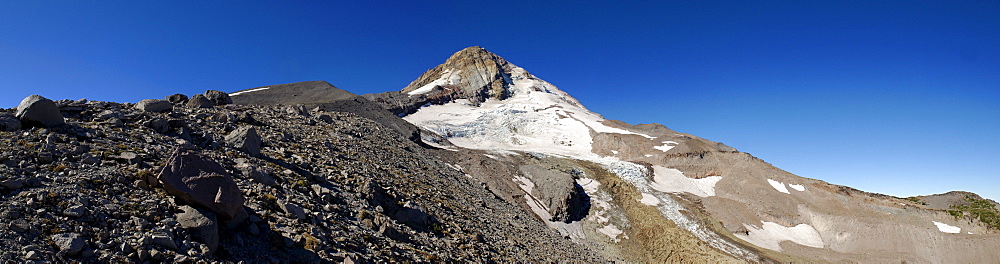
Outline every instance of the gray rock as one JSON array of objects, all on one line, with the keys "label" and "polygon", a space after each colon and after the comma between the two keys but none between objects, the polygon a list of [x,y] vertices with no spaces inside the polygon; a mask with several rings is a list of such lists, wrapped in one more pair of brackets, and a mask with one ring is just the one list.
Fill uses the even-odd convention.
[{"label": "gray rock", "polygon": [[164,99],[167,101],[174,104],[182,104],[187,103],[187,102],[189,98],[187,95],[181,94],[174,94],[169,96],[168,96]]},{"label": "gray rock", "polygon": [[286,202],[279,202],[279,205],[282,210],[286,213],[296,218],[297,219],[306,219],[306,215],[304,209],[294,204]]},{"label": "gray rock", "polygon": [[192,97],[187,101],[186,106],[193,108],[210,108],[213,106],[212,101],[207,98],[204,95],[198,94]]},{"label": "gray rock", "polygon": [[180,206],[184,212],[177,215],[177,220],[182,227],[188,230],[195,241],[203,243],[209,247],[210,253],[214,253],[218,247],[219,237],[218,225],[215,214],[209,210],[201,209],[188,206]]},{"label": "gray rock", "polygon": [[25,259],[30,260],[41,260],[42,256],[40,255],[42,254],[35,250],[30,250],[32,251],[28,251],[25,255]]},{"label": "gray rock", "polygon": [[54,160],[52,153],[46,152],[41,152],[36,154],[36,161],[39,163],[43,164],[47,164],[53,162]]},{"label": "gray rock", "polygon": [[85,245],[85,240],[79,234],[75,233],[64,233],[50,236],[50,239],[54,242],[55,246],[59,248],[59,253],[62,254],[72,256],[79,254],[83,249]]},{"label": "gray rock", "polygon": [[0,115],[0,131],[16,131],[21,129],[21,121],[15,117],[10,115]]},{"label": "gray rock", "polygon": [[10,229],[16,232],[26,232],[32,229],[29,223],[23,219],[16,219],[10,222],[9,229]]},{"label": "gray rock", "polygon": [[547,207],[549,212],[552,217],[548,221],[559,221],[568,223],[572,221],[580,220],[586,213],[586,203],[583,196],[581,195],[582,189],[574,180],[572,175],[561,171],[547,169],[537,165],[522,165],[519,170],[535,184],[535,188],[532,189],[532,195],[538,199]]},{"label": "gray rock", "polygon": [[150,238],[150,242],[155,245],[157,245],[170,249],[175,250],[179,249],[178,248],[172,237],[166,234],[153,234]]},{"label": "gray rock", "polygon": [[145,99],[138,102],[134,107],[143,111],[148,112],[158,113],[167,111],[172,109],[172,104],[166,100],[154,99]]},{"label": "gray rock", "polygon": [[205,97],[209,100],[215,105],[218,106],[232,104],[233,102],[231,98],[227,93],[215,90],[209,90],[204,93]]},{"label": "gray rock", "polygon": [[125,162],[128,164],[137,164],[141,162],[141,158],[136,153],[132,152],[124,152],[113,158],[115,158]]},{"label": "gray rock", "polygon": [[14,189],[18,189],[23,187],[24,185],[24,181],[19,179],[12,179],[10,180],[0,181],[0,186],[4,187],[4,188],[13,190]]},{"label": "gray rock", "polygon": [[260,137],[252,126],[244,126],[235,130],[225,137],[225,142],[231,147],[239,149],[253,156],[260,156],[260,151],[262,143]]},{"label": "gray rock", "polygon": [[256,182],[260,183],[266,186],[272,187],[277,186],[277,182],[269,175],[257,169],[250,165],[245,165],[240,168],[244,176],[251,179]]},{"label": "gray rock", "polygon": [[171,130],[168,123],[166,120],[159,118],[155,118],[144,123],[144,126],[152,129],[158,133],[165,133]]},{"label": "gray rock", "polygon": [[86,209],[81,205],[76,205],[71,207],[70,207],[62,211],[63,216],[75,217],[74,218],[83,216],[86,212]]},{"label": "gray rock", "polygon": [[400,223],[409,225],[415,227],[426,227],[430,223],[431,217],[427,214],[423,212],[422,208],[408,201],[404,206],[393,215],[393,219],[394,219]]},{"label": "gray rock", "polygon": [[178,150],[167,162],[158,175],[157,179],[168,193],[187,203],[203,206],[213,211],[227,221],[247,218],[243,207],[245,200],[239,188],[226,170],[220,165],[206,156],[191,150]]},{"label": "gray rock", "polygon": [[50,127],[65,124],[65,121],[59,109],[53,101],[38,95],[31,95],[22,100],[22,101],[18,107],[15,116],[21,121],[22,125],[45,127]]},{"label": "gray rock", "polygon": [[101,158],[95,155],[91,154],[88,153],[83,156],[80,161],[81,162],[85,164],[90,164],[92,165],[99,164],[101,160]]}]

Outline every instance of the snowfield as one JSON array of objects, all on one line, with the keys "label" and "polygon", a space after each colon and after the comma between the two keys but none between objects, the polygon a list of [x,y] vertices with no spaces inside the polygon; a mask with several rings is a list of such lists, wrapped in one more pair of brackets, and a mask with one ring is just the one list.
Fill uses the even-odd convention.
[{"label": "snowfield", "polygon": [[786,227],[773,222],[764,222],[760,228],[747,224],[744,225],[750,233],[748,235],[740,234],[733,234],[737,237],[760,247],[777,251],[783,251],[779,244],[782,241],[790,241],[802,245],[817,248],[823,248],[824,244],[817,230],[807,224],[800,224],[793,227]]},{"label": "snowfield", "polygon": [[687,177],[679,170],[660,166],[652,166],[654,171],[654,182],[649,184],[655,190],[663,192],[687,192],[702,197],[715,196],[715,184],[723,178],[720,176],[712,176],[700,179],[695,179]]},{"label": "snowfield", "polygon": [[616,243],[620,242],[621,239],[617,238],[619,235],[623,233],[623,231],[621,230],[616,226],[612,224],[608,224],[607,226],[597,229],[597,231],[608,236],[610,239]]},{"label": "snowfield", "polygon": [[679,143],[672,141],[663,141],[662,143],[665,145],[657,146],[652,147],[657,150],[659,150],[663,152],[667,152],[668,151],[679,144]]},{"label": "snowfield", "polygon": [[791,194],[785,186],[784,183],[770,179],[767,179],[768,183],[775,189],[780,192],[788,194]]},{"label": "snowfield", "polygon": [[[683,214],[684,207],[663,191],[654,190],[652,186],[668,192],[687,192],[701,196],[715,195],[714,185],[722,178],[718,176],[701,179],[691,179],[679,173],[667,172],[652,184],[646,178],[649,173],[646,167],[612,157],[603,156],[593,153],[591,132],[638,135],[650,139],[656,137],[604,125],[604,117],[588,110],[572,97],[545,81],[531,77],[520,67],[512,66],[510,77],[514,84],[507,88],[511,96],[504,100],[489,99],[477,106],[466,100],[457,100],[441,105],[426,105],[413,114],[405,116],[404,120],[447,138],[454,144],[464,148],[497,151],[519,151],[541,153],[595,162],[633,185],[641,192],[654,197],[643,197],[645,204],[653,203],[655,197],[657,209],[667,218],[714,247],[743,259],[749,259],[753,254],[727,241]],[[544,206],[526,195],[530,208],[545,219],[549,218]],[[608,225],[598,230],[615,240],[621,230],[614,226]],[[567,227],[576,228],[580,223],[566,224],[546,221],[548,225],[563,233]],[[592,216],[602,223],[607,222],[600,209]],[[670,142],[664,142],[665,146],[658,146],[657,150],[666,151],[673,147]],[[516,179],[522,189],[529,189],[531,185],[521,179]],[[599,199],[593,199],[595,207],[607,206]],[[678,182],[679,187],[671,186]]]},{"label": "snowfield", "polygon": [[651,194],[647,193],[642,193],[642,197],[639,201],[644,204],[654,206],[659,205],[660,203],[659,199],[655,196]]},{"label": "snowfield", "polygon": [[453,72],[452,73],[450,69],[446,69],[442,74],[440,78],[412,91],[408,92],[409,95],[418,95],[426,93],[432,91],[434,87],[439,86],[451,85],[459,83],[461,78],[459,74],[461,70]]},{"label": "snowfield", "polygon": [[242,94],[247,93],[253,92],[267,90],[271,88],[269,87],[263,87],[259,88],[256,88],[244,91],[234,92],[235,93],[230,93],[229,96],[234,96]]},{"label": "snowfield", "polygon": [[789,187],[797,191],[798,191],[802,192],[805,191],[805,187],[803,185],[795,184],[788,184]]},{"label": "snowfield", "polygon": [[947,224],[934,221],[932,221],[934,225],[936,225],[940,232],[949,233],[958,233],[962,232],[960,227],[952,226]]}]

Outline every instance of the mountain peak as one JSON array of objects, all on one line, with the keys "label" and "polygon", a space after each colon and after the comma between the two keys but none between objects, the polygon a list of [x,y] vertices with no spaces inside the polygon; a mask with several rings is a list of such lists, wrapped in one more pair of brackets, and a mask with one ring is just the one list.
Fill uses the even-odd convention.
[{"label": "mountain peak", "polygon": [[401,92],[412,96],[432,98],[442,98],[446,100],[463,99],[468,99],[476,103],[480,103],[490,98],[505,100],[509,95],[507,89],[512,83],[508,72],[516,66],[511,64],[501,57],[478,46],[472,46],[456,52],[443,63],[429,70],[405,87]]}]

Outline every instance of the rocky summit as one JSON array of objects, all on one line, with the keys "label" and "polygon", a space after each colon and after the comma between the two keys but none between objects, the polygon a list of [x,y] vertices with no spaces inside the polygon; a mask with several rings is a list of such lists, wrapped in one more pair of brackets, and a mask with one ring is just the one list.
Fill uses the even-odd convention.
[{"label": "rocky summit", "polygon": [[602,117],[562,90],[479,46],[459,51],[400,90],[359,96],[322,81],[269,85],[226,93],[214,89],[195,95],[172,94],[131,103],[50,99],[32,94],[16,108],[0,110],[0,262],[177,263],[801,263],[991,263],[1000,258],[1000,225],[996,202],[965,191],[914,197],[893,197],[797,176],[733,147],[653,123],[634,125]]}]

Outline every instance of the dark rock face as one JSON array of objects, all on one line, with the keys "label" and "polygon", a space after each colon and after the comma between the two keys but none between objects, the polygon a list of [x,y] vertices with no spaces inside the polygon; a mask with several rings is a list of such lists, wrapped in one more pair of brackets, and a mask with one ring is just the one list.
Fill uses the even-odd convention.
[{"label": "dark rock face", "polygon": [[162,169],[157,178],[167,192],[184,201],[192,204],[202,206],[210,209],[227,220],[239,219],[246,214],[243,208],[245,199],[235,182],[222,166],[203,155],[190,150],[184,151],[178,150]]},{"label": "dark rock face", "polygon": [[209,248],[211,252],[215,252],[218,247],[219,241],[219,231],[216,216],[214,213],[208,210],[187,206],[180,206],[183,213],[177,214],[177,220],[181,227],[190,230],[193,240],[206,244]]},{"label": "dark rock face", "polygon": [[181,94],[172,94],[174,95],[167,96],[164,100],[168,101],[173,104],[184,104],[188,101],[189,97],[187,95]]},{"label": "dark rock face", "polygon": [[536,165],[525,165],[520,167],[521,171],[535,184],[531,194],[548,208],[548,212],[553,217],[548,221],[555,221],[568,222],[580,220],[585,213],[586,203],[582,194],[582,187],[578,186],[572,176],[561,171],[549,170]]},{"label": "dark rock face", "polygon": [[64,124],[65,121],[59,109],[53,101],[38,95],[32,95],[22,100],[17,109],[15,116],[20,119],[23,125],[46,127],[50,127]]},{"label": "dark rock face", "polygon": [[172,109],[172,104],[166,100],[152,99],[145,99],[138,102],[135,106],[136,108],[146,112],[158,113],[168,111]]},{"label": "dark rock face", "polygon": [[8,115],[0,115],[0,131],[16,131],[21,129],[21,121],[16,118],[16,117]]},{"label": "dark rock face", "polygon": [[227,145],[241,150],[253,156],[261,156],[260,152],[262,144],[262,141],[256,130],[251,126],[243,126],[230,133],[225,139]]},{"label": "dark rock face", "polygon": [[[478,46],[467,48],[455,53],[443,63],[427,71],[402,90],[375,94],[367,94],[363,96],[368,99],[381,105],[398,116],[403,116],[411,114],[425,104],[442,104],[459,99],[468,99],[474,104],[479,104],[488,99],[504,100],[510,96],[508,89],[512,82],[508,73],[514,66],[502,58]],[[413,95],[409,93],[433,83],[442,78],[449,78],[447,74],[457,74],[459,78],[457,83],[442,86],[437,84],[428,92]]]},{"label": "dark rock face", "polygon": [[204,96],[216,106],[220,106],[224,105],[233,104],[233,100],[231,98],[227,93],[215,90],[209,90],[204,93]]},{"label": "dark rock face", "polygon": [[211,108],[213,105],[212,101],[211,101],[203,95],[199,94],[198,94],[189,99],[186,105],[187,107],[196,108]]}]

